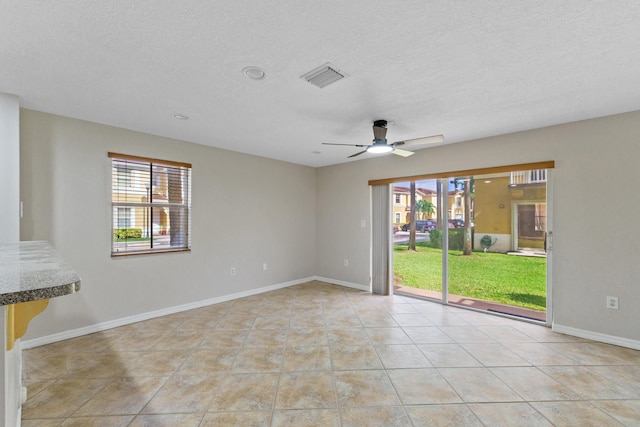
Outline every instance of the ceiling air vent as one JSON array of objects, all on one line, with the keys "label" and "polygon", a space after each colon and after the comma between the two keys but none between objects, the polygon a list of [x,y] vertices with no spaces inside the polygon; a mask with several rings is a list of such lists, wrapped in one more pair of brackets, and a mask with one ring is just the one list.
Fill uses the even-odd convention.
[{"label": "ceiling air vent", "polygon": [[319,87],[322,88],[339,80],[347,76],[346,74],[339,71],[332,65],[327,63],[301,76],[304,79],[310,83]]}]

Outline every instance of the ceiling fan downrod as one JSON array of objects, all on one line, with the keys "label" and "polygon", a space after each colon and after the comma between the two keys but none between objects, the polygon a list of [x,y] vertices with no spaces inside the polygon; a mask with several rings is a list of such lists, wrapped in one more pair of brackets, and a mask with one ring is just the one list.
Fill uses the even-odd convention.
[{"label": "ceiling fan downrod", "polygon": [[386,136],[387,128],[387,120],[376,120],[373,124],[374,141],[373,139],[374,144],[383,144],[381,143],[387,144]]}]

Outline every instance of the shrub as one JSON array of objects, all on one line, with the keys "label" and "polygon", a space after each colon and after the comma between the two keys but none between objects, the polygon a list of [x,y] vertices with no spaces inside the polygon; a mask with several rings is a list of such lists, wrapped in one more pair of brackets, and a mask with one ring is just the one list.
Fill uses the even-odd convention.
[{"label": "shrub", "polygon": [[464,228],[459,228],[457,229],[449,229],[449,250],[463,250],[464,246]]},{"label": "shrub", "polygon": [[142,236],[142,229],[138,228],[122,228],[120,229],[114,229],[114,238],[120,240],[130,238],[141,238]]},{"label": "shrub", "polygon": [[[460,229],[448,229],[449,246],[449,250],[462,250],[464,246],[464,229],[460,228]],[[430,231],[430,243],[431,247],[436,248],[442,248],[442,231],[438,229],[434,229]]]},{"label": "shrub", "polygon": [[442,248],[442,231],[438,229],[431,229],[429,233],[430,237],[430,241],[431,247],[436,248]]},{"label": "shrub", "polygon": [[136,228],[130,228],[128,229],[127,230],[127,235],[126,233],[127,238],[141,238],[142,236],[142,229]]}]

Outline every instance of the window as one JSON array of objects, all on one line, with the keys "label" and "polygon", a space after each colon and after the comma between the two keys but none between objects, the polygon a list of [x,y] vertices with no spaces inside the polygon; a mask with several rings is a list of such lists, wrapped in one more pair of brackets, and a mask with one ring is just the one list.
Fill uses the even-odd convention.
[{"label": "window", "polygon": [[191,242],[190,236],[191,220],[191,164],[145,158],[113,153],[109,153],[112,169],[112,256],[190,250]]},{"label": "window", "polygon": [[395,203],[398,204],[400,203],[400,194],[395,194]]},{"label": "window", "polygon": [[397,212],[395,214],[395,223],[400,223],[401,221],[401,213]]}]

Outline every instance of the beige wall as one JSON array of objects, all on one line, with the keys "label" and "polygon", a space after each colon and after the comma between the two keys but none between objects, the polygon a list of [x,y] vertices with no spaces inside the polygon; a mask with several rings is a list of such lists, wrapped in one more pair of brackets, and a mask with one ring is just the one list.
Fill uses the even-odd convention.
[{"label": "beige wall", "polygon": [[[318,169],[317,176],[317,261],[318,275],[351,282],[365,286],[370,283],[369,246],[369,230],[359,228],[360,219],[370,220],[368,180],[551,160],[557,162],[553,174],[553,193],[554,236],[551,263],[553,279],[553,317],[556,325],[640,341],[640,311],[636,307],[640,300],[640,264],[637,260],[640,249],[640,222],[636,219],[640,208],[640,197],[634,196],[638,181],[637,164],[640,153],[640,111],[423,150],[406,159],[391,155]],[[619,297],[620,310],[608,310],[605,303],[607,295]],[[342,259],[348,256],[357,261],[344,268]],[[625,209],[616,209],[620,200],[625,200]]]},{"label": "beige wall", "polygon": [[[21,240],[49,240],[62,256],[82,277],[82,290],[75,295],[52,299],[49,308],[31,323],[26,338],[30,339],[116,320],[163,309],[310,277],[315,274],[315,170],[311,168],[130,131],[28,110],[21,110],[21,196],[24,203],[24,217],[21,223]],[[115,258],[110,257],[111,219],[111,163],[107,155],[109,151],[146,157],[192,163],[192,251],[188,253],[161,254]],[[234,265],[238,274],[232,277],[229,270]],[[268,270],[262,270],[266,261]]]},{"label": "beige wall", "polygon": [[[639,198],[633,196],[640,145],[640,112],[631,113],[422,150],[407,159],[391,155],[318,169],[314,169],[27,110],[21,110],[21,195],[26,213],[21,223],[22,240],[48,239],[83,278],[81,293],[52,300],[49,309],[31,323],[27,339],[82,327],[316,275],[351,284],[368,287],[370,280],[370,179],[403,176],[550,160],[556,160],[551,194],[554,202],[553,252],[550,260],[553,277],[553,317],[558,326],[640,341],[640,312],[634,308],[640,300],[640,265],[636,259],[640,251]],[[115,259],[110,258],[110,167],[107,151],[193,163],[193,252]],[[606,295],[620,297],[620,310],[605,309]],[[626,201],[626,209],[613,209],[621,199]],[[237,267],[238,276],[230,277],[230,266]],[[267,262],[270,268],[263,272],[261,263]],[[343,259],[349,259],[349,266],[344,268]]]},{"label": "beige wall", "polygon": [[489,184],[485,183],[483,179],[475,179],[475,186],[474,217],[475,231],[476,234],[511,234],[512,223],[511,202],[511,195],[509,189],[510,177],[491,177]]}]

